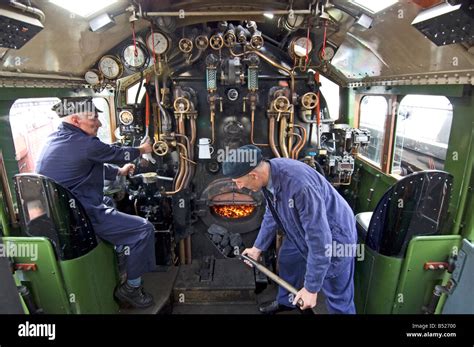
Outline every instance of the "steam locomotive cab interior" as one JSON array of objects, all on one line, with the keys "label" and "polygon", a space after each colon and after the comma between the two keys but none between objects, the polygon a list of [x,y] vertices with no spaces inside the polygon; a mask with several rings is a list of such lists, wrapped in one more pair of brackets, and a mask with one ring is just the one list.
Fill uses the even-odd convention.
[{"label": "steam locomotive cab interior", "polygon": [[[2,243],[38,245],[41,255],[36,263],[18,255],[8,258],[12,291],[23,286],[29,295],[14,295],[6,312],[85,313],[141,313],[119,308],[111,296],[119,276],[113,247],[102,240],[86,245],[94,236],[85,217],[68,212],[67,194],[43,177],[34,176],[35,161],[48,133],[53,132],[61,120],[49,109],[63,97],[92,96],[97,107],[104,110],[99,138],[110,145],[136,147],[149,140],[154,150],[134,160],[135,174],[105,182],[104,194],[118,211],[142,217],[153,223],[157,271],[144,276],[157,302],[144,313],[257,313],[256,304],[274,294],[277,286],[263,274],[245,266],[237,255],[255,242],[267,204],[262,193],[239,188],[222,173],[222,162],[233,150],[250,143],[260,148],[265,158],[289,158],[303,162],[325,177],[347,201],[357,217],[362,252],[355,275],[357,313],[474,313],[474,307],[460,306],[473,257],[474,228],[472,186],[474,124],[471,119],[474,105],[473,7],[466,1],[381,1],[380,9],[372,9],[362,1],[315,0],[218,2],[206,1],[112,1],[104,8],[78,14],[58,1],[14,1],[0,7],[0,53],[2,201]],[[392,214],[411,226],[387,238],[388,245],[379,248],[364,239],[381,210],[404,183],[415,206],[405,214]],[[275,272],[281,239],[279,235],[261,261]],[[48,213],[51,223],[32,227],[37,200]],[[411,212],[436,224],[436,232],[427,232],[424,225],[413,226]],[[99,263],[103,278],[90,278],[88,285],[79,283],[87,276],[87,267]],[[443,184],[422,192],[412,191],[421,180],[443,180]],[[454,31],[440,43],[436,28],[442,25]],[[448,6],[450,17],[429,15],[433,8]],[[46,267],[60,275],[48,277],[40,271]],[[464,257],[462,274],[452,269],[461,269],[459,253]],[[406,301],[396,302],[399,292],[405,293]],[[97,298],[92,298],[95,286],[101,288]],[[405,269],[416,265],[416,275]],[[325,313],[323,298],[318,313]],[[70,301],[71,293],[77,294],[77,301]],[[440,212],[433,217],[427,208]],[[388,224],[382,230],[396,230]],[[368,217],[358,213],[373,211]]]}]

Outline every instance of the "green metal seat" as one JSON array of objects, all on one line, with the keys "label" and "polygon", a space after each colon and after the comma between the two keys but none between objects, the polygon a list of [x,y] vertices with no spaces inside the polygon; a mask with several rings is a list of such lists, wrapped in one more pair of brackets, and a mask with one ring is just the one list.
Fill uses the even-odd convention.
[{"label": "green metal seat", "polygon": [[359,241],[364,247],[364,259],[356,262],[355,279],[355,300],[357,313],[423,313],[423,307],[429,302],[434,286],[441,283],[444,273],[444,269],[427,270],[425,264],[431,262],[446,262],[453,247],[458,246],[461,238],[457,235],[445,235],[447,212],[452,184],[452,175],[441,171],[423,171],[406,176],[389,189],[384,195],[373,212],[359,213],[356,217]]},{"label": "green metal seat", "polygon": [[119,311],[113,297],[113,291],[118,281],[116,261],[113,247],[97,238],[83,207],[71,192],[56,182],[44,176],[35,174],[22,174],[14,176],[15,186],[19,208],[22,237],[4,237],[3,241],[9,243],[18,249],[30,250],[30,254],[19,254],[13,258],[16,269],[15,275],[22,284],[28,287],[34,298],[36,304],[45,313],[114,313]]}]

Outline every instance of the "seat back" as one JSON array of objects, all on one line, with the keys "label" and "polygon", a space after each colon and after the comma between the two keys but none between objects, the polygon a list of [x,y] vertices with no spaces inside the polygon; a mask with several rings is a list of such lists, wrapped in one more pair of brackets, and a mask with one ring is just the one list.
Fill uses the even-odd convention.
[{"label": "seat back", "polygon": [[81,203],[69,190],[50,178],[37,174],[15,174],[14,181],[19,206],[20,222],[23,231],[27,236],[36,236],[47,237],[51,242],[59,260],[75,259],[90,252],[98,245],[98,241],[90,221]]},{"label": "seat back", "polygon": [[417,172],[404,177],[394,185],[385,193],[375,209],[371,219],[366,238],[366,245],[382,255],[398,257],[403,257],[409,242],[414,236],[423,235],[435,235],[444,233],[444,228],[447,218],[453,178],[451,174],[441,171],[432,170]]}]

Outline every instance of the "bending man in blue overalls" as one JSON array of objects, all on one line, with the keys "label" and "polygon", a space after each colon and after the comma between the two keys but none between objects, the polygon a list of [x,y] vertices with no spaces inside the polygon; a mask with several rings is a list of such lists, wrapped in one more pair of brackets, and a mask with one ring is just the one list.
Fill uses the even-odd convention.
[{"label": "bending man in blue overalls", "polygon": [[[261,313],[273,313],[286,309],[294,308],[300,298],[304,303],[303,309],[316,307],[318,294],[321,290],[325,295],[329,313],[355,313],[353,281],[356,239],[356,225],[353,212],[345,201],[326,179],[309,166],[296,160],[281,158],[272,159],[268,161],[263,160],[260,149],[252,145],[247,145],[239,148],[233,158],[224,162],[223,167],[224,174],[232,179],[239,189],[246,188],[256,192],[262,190],[267,200],[267,207],[259,233],[253,247],[245,249],[242,253],[258,260],[262,251],[268,250],[276,235],[277,229],[283,229],[285,236],[279,254],[279,275],[296,288],[301,288],[295,297],[280,287],[276,301],[260,307]],[[337,252],[341,247],[348,252]]]},{"label": "bending man in blue overalls", "polygon": [[[129,147],[121,147],[105,144],[98,139],[97,133],[102,124],[98,118],[98,112],[103,112],[95,108],[91,98],[71,98],[63,100],[53,107],[63,121],[56,132],[50,135],[38,160],[37,169],[38,173],[53,179],[73,192],[83,205],[93,225],[96,234],[101,238],[124,250],[127,256],[126,267],[128,280],[116,288],[115,295],[118,300],[139,308],[144,308],[153,304],[153,297],[144,291],[141,281],[141,274],[155,270],[154,229],[152,224],[143,218],[122,213],[104,204],[103,199],[104,178],[108,180],[114,180],[118,176],[125,176],[133,173],[135,166],[129,162],[137,158],[142,154],[149,153],[153,150],[148,142],[137,148]],[[119,169],[105,163],[125,165]]]}]

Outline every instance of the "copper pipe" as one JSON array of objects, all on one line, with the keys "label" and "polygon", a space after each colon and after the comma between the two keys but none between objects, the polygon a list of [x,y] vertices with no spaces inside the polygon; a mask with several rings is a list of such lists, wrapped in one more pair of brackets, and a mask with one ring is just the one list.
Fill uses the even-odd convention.
[{"label": "copper pipe", "polygon": [[292,136],[299,138],[295,147],[292,151],[290,155],[291,160],[292,159],[296,159],[295,156],[295,151],[300,144],[302,140],[302,136],[299,135],[299,134],[292,132],[290,132],[289,135]]},{"label": "copper pipe", "polygon": [[[185,164],[187,169],[186,174],[183,178],[182,180],[183,186],[183,188],[187,188],[189,184],[191,172],[191,168],[188,163],[187,161],[183,164]],[[187,153],[190,153],[190,150],[191,146],[189,138],[186,135],[178,133],[174,136],[184,138],[186,143]],[[183,158],[184,159],[188,158],[187,157]]]},{"label": "copper pipe", "polygon": [[[286,72],[289,74],[291,80],[290,83],[290,103],[292,103],[292,101],[294,90],[295,84],[294,71],[291,70],[274,61],[262,53],[256,50],[254,51],[250,51],[253,52],[273,66]],[[295,108],[291,107],[290,114],[289,124],[291,127],[294,123],[294,109]],[[288,140],[288,152],[291,152],[292,148],[292,140],[290,137]]]},{"label": "copper pipe", "polygon": [[251,114],[251,144],[258,146],[263,146],[268,147],[269,145],[270,144],[265,144],[255,143],[254,138],[254,131],[255,115],[255,111],[252,107]]},{"label": "copper pipe", "polygon": [[[175,191],[179,189],[176,187],[183,187],[183,184],[187,174],[187,163],[180,160],[180,168],[182,162],[184,170],[182,170],[180,175],[178,176],[175,187]],[[185,136],[185,127],[184,123],[183,114],[179,114],[178,121],[178,131],[175,135],[179,137],[180,135]],[[189,142],[186,136],[186,141]],[[179,142],[177,142],[181,144],[183,143]]]},{"label": "copper pipe", "polygon": [[189,234],[189,236],[185,238],[185,248],[186,264],[191,264],[192,260],[191,240],[191,236]]},{"label": "copper pipe", "polygon": [[214,125],[215,113],[213,109],[213,107],[211,107],[210,116],[211,134],[211,144],[214,144],[215,142],[215,127]]},{"label": "copper pipe", "polygon": [[[197,135],[196,124],[196,120],[197,119],[192,116],[190,116],[190,128],[191,132],[190,145],[188,158],[186,160],[191,163],[193,163],[194,157],[195,156],[194,149],[195,144]],[[196,168],[193,164],[189,166],[190,170],[189,179],[188,178],[187,186],[189,186],[193,179],[195,174]]]},{"label": "copper pipe", "polygon": [[[182,190],[184,181],[182,179],[184,173],[184,177],[186,175],[187,171],[187,167],[186,162],[180,154],[180,159],[179,174],[177,180],[176,178],[175,190],[171,191],[167,191],[163,193],[166,195],[172,195]],[[187,157],[187,151],[186,146],[180,143],[175,144],[180,148],[182,148],[184,153],[185,153],[184,157]],[[178,180],[180,174],[181,178],[178,185]]]},{"label": "copper pipe", "polygon": [[286,117],[282,116],[280,120],[279,141],[280,149],[283,157],[285,158],[289,158],[289,152],[287,148],[285,143],[287,126],[287,122]]},{"label": "copper pipe", "polygon": [[185,252],[185,243],[184,239],[181,239],[179,242],[179,256],[180,264],[183,265],[186,263]]},{"label": "copper pipe", "polygon": [[306,128],[300,125],[296,124],[294,124],[293,127],[300,129],[302,132],[302,141],[300,146],[297,146],[297,148],[295,152],[295,159],[299,159],[298,158],[300,152],[304,147],[306,143],[307,139],[307,132]]},{"label": "copper pipe", "polygon": [[[290,106],[290,110],[289,125],[290,127],[294,125],[294,106],[292,105]],[[288,143],[288,152],[292,152],[293,142],[291,138],[289,138]]]},{"label": "copper pipe", "polygon": [[274,136],[275,128],[275,118],[273,117],[271,117],[269,121],[269,141],[271,149],[275,156],[275,157],[280,158],[281,156],[276,147],[275,142]]}]

